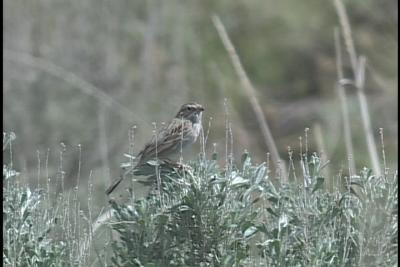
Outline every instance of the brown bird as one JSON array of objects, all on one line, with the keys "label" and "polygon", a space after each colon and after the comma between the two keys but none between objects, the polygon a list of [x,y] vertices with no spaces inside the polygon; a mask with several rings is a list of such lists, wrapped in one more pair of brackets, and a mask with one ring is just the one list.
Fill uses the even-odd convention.
[{"label": "brown bird", "polygon": [[[189,103],[182,105],[179,111],[169,124],[160,129],[156,136],[153,136],[152,140],[146,144],[142,150],[138,153],[137,157],[139,160],[134,169],[138,169],[152,159],[171,160],[172,157],[179,155],[181,150],[196,142],[202,127],[202,113],[204,109],[200,104],[194,103]],[[106,190],[106,194],[108,195],[121,183],[124,178],[124,174]]]}]

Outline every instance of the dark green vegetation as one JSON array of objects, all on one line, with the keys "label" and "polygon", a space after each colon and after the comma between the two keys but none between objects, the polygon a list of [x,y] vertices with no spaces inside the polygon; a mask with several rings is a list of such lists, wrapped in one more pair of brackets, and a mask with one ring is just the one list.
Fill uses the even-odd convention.
[{"label": "dark green vegetation", "polygon": [[[177,170],[161,176],[161,191],[153,190],[149,197],[126,204],[110,201],[114,216],[99,229],[115,229],[113,241],[108,234],[102,249],[96,249],[93,241],[101,234],[99,230],[91,234],[92,214],[83,214],[73,200],[75,192],[58,195],[52,200],[47,190],[33,191],[19,182],[19,178],[10,165],[3,166],[4,197],[3,204],[4,211],[3,228],[4,248],[3,261],[11,265],[28,266],[73,266],[102,266],[107,262],[113,266],[334,266],[396,266],[398,250],[397,232],[398,179],[397,173],[376,178],[366,167],[355,177],[321,177],[321,162],[316,155],[303,155],[304,169],[287,184],[282,184],[280,177],[272,177],[267,164],[254,164],[248,154],[244,154],[241,162],[236,165],[228,164],[226,168],[218,165],[216,153],[211,160],[199,159],[189,163],[190,169],[186,171]],[[325,184],[328,179],[341,181],[332,193],[325,189]],[[7,146],[7,134],[3,140],[3,154]],[[89,189],[89,204],[92,189]],[[47,206],[52,201],[52,207]]]}]

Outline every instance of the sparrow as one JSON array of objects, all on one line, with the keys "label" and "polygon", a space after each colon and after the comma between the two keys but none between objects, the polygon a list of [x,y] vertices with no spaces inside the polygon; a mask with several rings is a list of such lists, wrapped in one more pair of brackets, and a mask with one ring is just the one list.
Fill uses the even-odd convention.
[{"label": "sparrow", "polygon": [[[202,113],[204,109],[202,105],[193,102],[189,103],[183,104],[174,118],[166,125],[161,128],[137,155],[138,161],[133,170],[137,170],[144,166],[149,160],[158,159],[170,162],[172,158],[180,154],[181,151],[197,141],[197,139],[200,134],[202,126]],[[105,192],[108,196],[122,181],[125,175],[121,175]]]}]

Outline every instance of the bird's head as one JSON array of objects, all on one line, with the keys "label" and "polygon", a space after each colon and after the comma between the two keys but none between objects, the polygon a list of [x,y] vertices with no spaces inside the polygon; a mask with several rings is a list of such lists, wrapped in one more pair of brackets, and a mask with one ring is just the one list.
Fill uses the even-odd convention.
[{"label": "bird's head", "polygon": [[183,119],[181,118],[186,119],[192,121],[192,123],[197,123],[201,121],[202,113],[204,110],[203,106],[199,105],[201,104],[193,103],[189,103],[182,105],[179,111],[176,116],[176,118]]}]

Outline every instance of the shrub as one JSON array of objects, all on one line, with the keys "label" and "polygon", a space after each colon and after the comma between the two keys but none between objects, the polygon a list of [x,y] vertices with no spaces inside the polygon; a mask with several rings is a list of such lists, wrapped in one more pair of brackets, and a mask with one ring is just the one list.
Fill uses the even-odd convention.
[{"label": "shrub", "polygon": [[[253,164],[249,155],[245,153],[240,164],[222,167],[217,164],[217,155],[213,154],[211,161],[200,157],[181,168],[161,165],[159,180],[155,175],[148,180],[155,186],[147,198],[132,201],[130,205],[110,200],[113,217],[106,224],[119,235],[110,242],[111,259],[104,257],[95,248],[91,222],[82,212],[76,195],[72,199],[70,193],[62,192],[51,200],[49,190],[38,189],[34,190],[21,183],[19,174],[10,163],[3,165],[3,263],[12,266],[91,266],[98,262],[115,266],[327,266],[397,266],[398,245],[397,202],[397,172],[391,177],[386,173],[381,177],[374,176],[366,167],[357,176],[347,177],[336,176],[344,186],[329,192],[324,188],[326,178],[321,175],[322,166],[318,156],[312,154],[310,159],[302,158],[304,184],[297,180],[300,176],[293,175],[295,179],[286,183],[273,179],[266,164]],[[3,153],[11,145],[16,136],[6,133],[3,137]],[[93,249],[97,254],[89,257]],[[159,163],[150,162],[153,167]],[[109,241],[102,244],[108,247]]]},{"label": "shrub", "polygon": [[120,239],[112,242],[113,253],[112,262],[115,266],[369,266],[395,265],[397,260],[397,177],[393,179],[372,176],[368,169],[364,169],[358,177],[345,178],[346,182],[342,191],[326,192],[323,188],[325,178],[320,176],[320,162],[317,156],[312,156],[308,164],[311,183],[307,188],[292,182],[288,184],[273,184],[265,164],[253,165],[249,156],[246,154],[240,168],[232,166],[222,170],[215,160],[200,160],[190,163],[190,171],[183,172],[178,170],[162,175],[161,191],[154,190],[147,199],[136,201],[132,206],[111,202],[115,217],[110,224],[111,228],[119,233]]}]

